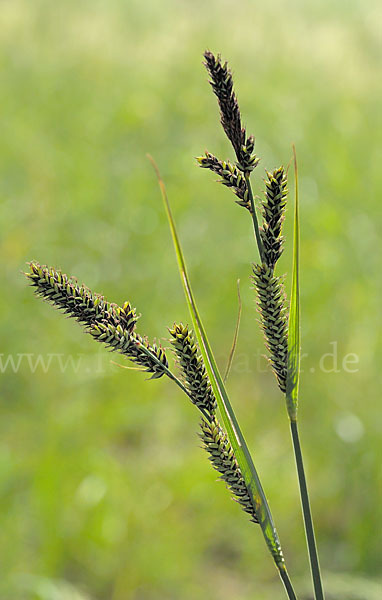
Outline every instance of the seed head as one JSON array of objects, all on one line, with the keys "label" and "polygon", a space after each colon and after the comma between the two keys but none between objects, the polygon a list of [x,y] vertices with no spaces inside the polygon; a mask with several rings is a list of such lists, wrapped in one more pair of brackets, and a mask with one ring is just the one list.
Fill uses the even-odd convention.
[{"label": "seed head", "polygon": [[179,363],[185,385],[190,394],[192,402],[203,412],[211,415],[216,411],[217,403],[206,372],[203,361],[200,355],[192,334],[187,325],[179,324],[174,324],[173,328],[169,330],[172,337],[171,343]]},{"label": "seed head", "polygon": [[287,364],[288,343],[286,307],[285,306],[285,294],[280,277],[275,277],[271,268],[264,265],[253,265],[253,280],[258,293],[258,308],[260,315],[260,321],[266,340],[266,347],[269,352],[269,359],[281,391],[285,394],[286,388]]},{"label": "seed head", "polygon": [[228,161],[222,161],[207,151],[204,156],[197,157],[196,159],[202,168],[207,168],[221,177],[218,183],[221,183],[227,187],[231,188],[234,193],[239,199],[236,203],[250,210],[250,205],[247,184],[245,177],[239,169]]},{"label": "seed head", "polygon": [[221,479],[226,483],[227,487],[233,494],[235,499],[242,507],[244,511],[250,515],[251,519],[254,523],[259,523],[254,504],[249,493],[229,440],[214,416],[209,422],[202,418],[200,437],[206,450],[209,454],[210,460],[213,466],[221,475]]},{"label": "seed head", "polygon": [[260,233],[263,244],[266,264],[273,270],[283,251],[283,237],[281,234],[285,211],[286,202],[288,190],[287,189],[287,178],[283,166],[271,172],[266,172],[267,178],[265,182],[266,188],[265,197],[262,203],[263,226]]},{"label": "seed head", "polygon": [[74,318],[83,325],[90,326],[95,323],[106,322],[116,325],[121,324],[129,333],[134,330],[138,318],[135,311],[127,301],[121,307],[107,302],[101,295],[95,294],[84,285],[80,285],[73,279],[52,267],[42,266],[37,262],[30,262],[30,272],[25,274],[34,289],[35,293],[66,314]]},{"label": "seed head", "polygon": [[215,56],[211,51],[205,51],[204,56],[205,60],[204,64],[210,76],[210,83],[214,92],[217,97],[220,110],[221,123],[224,130],[234,149],[238,161],[237,165],[240,170],[249,172],[253,170],[259,162],[254,153],[254,140],[253,136],[246,137],[246,131],[241,122],[241,116],[239,107],[236,96],[233,89],[233,81],[232,74],[228,66],[227,62],[222,62],[220,55]]}]

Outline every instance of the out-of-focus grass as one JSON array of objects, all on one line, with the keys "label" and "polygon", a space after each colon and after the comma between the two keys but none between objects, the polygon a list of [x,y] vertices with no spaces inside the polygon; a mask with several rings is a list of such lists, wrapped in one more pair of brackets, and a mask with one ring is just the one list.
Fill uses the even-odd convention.
[{"label": "out-of-focus grass", "polygon": [[[308,572],[297,490],[284,404],[265,362],[248,276],[256,251],[247,214],[234,205],[233,197],[193,164],[193,157],[207,148],[224,158],[230,153],[218,124],[217,108],[200,61],[205,46],[223,53],[234,69],[240,103],[248,129],[256,135],[261,164],[257,171],[256,192],[261,191],[261,169],[289,163],[292,141],[297,145],[301,181],[303,353],[301,424],[323,573],[363,575],[359,600],[377,598],[378,583],[365,584],[381,575],[381,428],[380,409],[381,309],[381,130],[380,116],[381,82],[380,7],[378,1],[270,2],[159,2],[11,0],[2,2],[0,21],[2,135],[0,153],[2,294],[0,299],[2,344],[0,465],[1,557],[0,597],[6,600],[74,598],[132,600],[284,598],[259,530],[247,522],[214,475],[198,445],[196,412],[168,381],[147,382],[142,375],[110,365],[110,356],[83,335],[77,326],[34,298],[19,272],[31,258],[63,268],[115,302],[130,299],[142,314],[139,331],[164,339],[173,320],[188,320],[157,185],[144,153],[155,155],[166,180],[202,313],[219,360],[224,365],[230,346],[236,317],[236,277],[242,278],[243,317],[238,349],[228,387],[264,483],[279,530],[292,576],[303,578]],[[286,222],[288,241],[281,268],[289,270],[291,254],[291,215]],[[357,355],[357,364],[342,363],[349,353]],[[46,363],[32,369],[39,354]]]}]

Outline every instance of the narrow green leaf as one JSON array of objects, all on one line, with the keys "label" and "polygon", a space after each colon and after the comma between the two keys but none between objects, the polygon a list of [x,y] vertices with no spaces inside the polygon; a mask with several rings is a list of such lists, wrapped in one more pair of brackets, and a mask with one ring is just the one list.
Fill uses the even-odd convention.
[{"label": "narrow green leaf", "polygon": [[205,365],[218,405],[225,428],[248,489],[252,495],[260,525],[267,545],[280,572],[286,572],[284,560],[278,535],[273,522],[271,512],[247,446],[231,405],[204,329],[195,301],[187,271],[184,257],[164,185],[157,166],[152,157],[148,156],[156,172],[170,227],[180,274],[195,331]]},{"label": "narrow green leaf", "polygon": [[292,282],[290,303],[288,333],[288,358],[287,369],[286,400],[288,413],[291,421],[297,421],[299,379],[300,371],[300,300],[299,277],[299,240],[300,236],[299,213],[298,182],[298,177],[297,160],[295,146],[293,145],[295,184],[294,230],[293,264],[292,269]]}]

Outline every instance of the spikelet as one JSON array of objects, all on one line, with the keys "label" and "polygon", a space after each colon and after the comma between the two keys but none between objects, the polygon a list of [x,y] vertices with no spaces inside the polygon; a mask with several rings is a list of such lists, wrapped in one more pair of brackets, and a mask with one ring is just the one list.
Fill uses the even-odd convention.
[{"label": "spikelet", "polygon": [[285,294],[281,280],[281,278],[273,275],[273,270],[265,265],[253,265],[253,278],[258,294],[258,307],[260,315],[260,320],[266,341],[266,347],[269,352],[269,359],[281,391],[285,393],[286,389],[287,363],[288,340],[287,327],[287,320],[285,302]]},{"label": "spikelet", "polygon": [[165,351],[162,347],[155,344],[150,345],[147,339],[142,337],[134,332],[131,333],[120,324],[116,326],[110,323],[98,323],[92,325],[88,330],[95,340],[104,344],[113,351],[115,351],[125,356],[135,363],[142,367],[145,371],[153,374],[151,379],[156,379],[162,377],[168,368],[168,363]]},{"label": "spikelet", "polygon": [[263,226],[260,232],[264,250],[265,261],[268,267],[274,270],[275,266],[283,251],[283,238],[281,233],[285,210],[287,195],[287,178],[283,166],[271,172],[266,172],[267,178],[265,182],[266,188],[265,197],[262,203]]},{"label": "spikelet", "polygon": [[217,97],[220,110],[221,122],[223,128],[234,149],[238,162],[239,169],[246,172],[252,171],[258,163],[258,159],[254,153],[254,140],[253,136],[246,137],[246,130],[242,127],[240,111],[236,96],[233,89],[233,81],[232,74],[228,67],[227,62],[222,62],[220,55],[216,57],[209,51],[205,51],[204,56],[205,60],[204,64],[211,78],[210,83],[214,92]]},{"label": "spikelet", "polygon": [[212,415],[215,411],[217,406],[216,399],[212,390],[204,364],[197,347],[192,334],[187,325],[179,324],[174,324],[173,328],[169,330],[172,337],[171,343],[179,363],[185,385],[190,394],[191,401],[203,412]]},{"label": "spikelet", "polygon": [[209,422],[202,418],[201,425],[201,432],[199,435],[203,443],[203,446],[209,454],[209,458],[213,466],[221,475],[221,479],[226,483],[227,487],[233,494],[235,499],[242,507],[244,511],[250,515],[252,521],[255,523],[259,522],[256,514],[255,507],[248,492],[246,485],[232,448],[226,435],[220,426],[216,418],[215,416]]},{"label": "spikelet", "polygon": [[237,204],[250,210],[251,206],[250,205],[246,179],[236,166],[232,165],[229,161],[222,161],[207,151],[204,156],[197,157],[196,159],[202,168],[207,168],[221,177],[218,183],[221,183],[227,187],[231,188],[235,195],[240,199],[235,201]]},{"label": "spikelet", "polygon": [[57,308],[62,310],[83,325],[90,326],[95,323],[106,321],[115,325],[121,324],[129,332],[134,330],[138,318],[135,311],[127,301],[122,307],[106,302],[102,296],[95,294],[84,285],[79,285],[71,278],[61,272],[51,267],[43,266],[36,262],[30,262],[30,272],[25,274],[34,289],[35,293]]}]

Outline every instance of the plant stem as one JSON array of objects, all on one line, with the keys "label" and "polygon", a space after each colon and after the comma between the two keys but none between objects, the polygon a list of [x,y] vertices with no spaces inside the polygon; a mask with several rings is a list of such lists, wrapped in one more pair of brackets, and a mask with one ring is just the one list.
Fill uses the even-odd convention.
[{"label": "plant stem", "polygon": [[280,565],[279,570],[280,577],[283,583],[289,599],[292,600],[297,600],[292,584],[290,580],[289,575],[285,567],[283,569],[283,565]]},{"label": "plant stem", "polygon": [[266,262],[265,261],[263,246],[260,235],[258,222],[257,218],[253,194],[250,181],[250,173],[246,172],[245,177],[247,185],[249,199],[251,207],[250,211],[252,218],[254,230],[255,235],[260,257],[262,263]]},{"label": "plant stem", "polygon": [[324,600],[324,595],[321,578],[317,549],[311,511],[302,455],[298,431],[297,420],[291,420],[290,422],[294,451],[298,476],[303,514],[306,538],[308,547],[310,562],[313,583],[316,600]]}]

